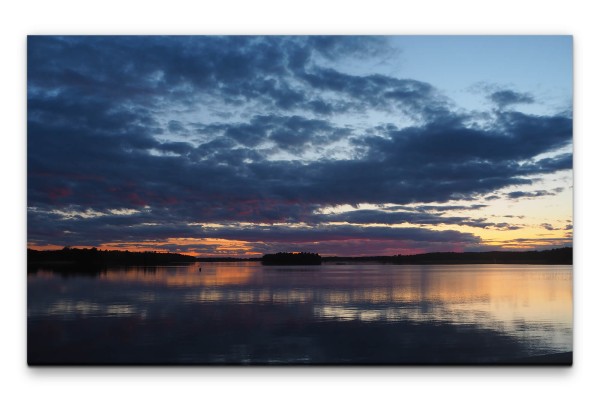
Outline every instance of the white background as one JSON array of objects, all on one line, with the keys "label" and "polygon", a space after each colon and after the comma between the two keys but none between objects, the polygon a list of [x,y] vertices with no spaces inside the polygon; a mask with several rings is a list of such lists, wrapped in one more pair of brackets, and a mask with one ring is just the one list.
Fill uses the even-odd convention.
[{"label": "white background", "polygon": [[[0,398],[7,400],[99,400],[226,399],[237,398],[291,400],[320,399],[434,399],[485,400],[527,399],[548,400],[587,399],[597,393],[598,366],[597,296],[600,292],[599,265],[596,260],[598,216],[598,146],[600,103],[597,99],[600,49],[597,12],[590,1],[466,0],[359,1],[287,0],[140,1],[108,0],[101,1],[65,0],[30,1],[3,1],[0,19],[0,126],[2,174],[1,245],[4,254],[0,284],[1,307],[0,324]],[[26,223],[26,38],[28,34],[568,34],[574,35],[575,72],[575,254],[574,277],[575,318],[574,366],[570,368],[463,368],[376,367],[372,368],[182,368],[178,367],[128,368],[29,368],[26,364],[26,277],[25,273]]]}]

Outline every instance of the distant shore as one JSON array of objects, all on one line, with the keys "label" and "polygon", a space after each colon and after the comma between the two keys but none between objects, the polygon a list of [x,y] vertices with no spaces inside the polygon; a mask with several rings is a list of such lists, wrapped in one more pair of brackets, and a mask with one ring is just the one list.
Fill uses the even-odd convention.
[{"label": "distant shore", "polygon": [[31,249],[27,249],[27,267],[29,272],[33,272],[39,270],[49,270],[67,272],[96,272],[104,270],[110,267],[145,266],[172,265],[195,263],[198,260],[192,256],[173,253],[143,252],[137,252],[105,250],[99,250],[95,248],[73,248],[65,247],[64,249],[56,250],[39,251]]},{"label": "distant shore", "polygon": [[[501,251],[479,252],[443,252],[406,255],[380,256],[361,256],[357,257],[347,256],[321,256],[314,254],[319,257],[322,264],[358,264],[370,263],[404,265],[409,264],[419,265],[436,264],[533,264],[556,265],[573,265],[573,249],[569,247],[538,251]],[[267,264],[272,264],[273,255],[266,255],[262,258],[196,258],[201,262],[223,262],[264,261],[267,256],[271,259]],[[274,259],[280,261],[286,259],[284,257]],[[291,255],[288,253],[281,253],[277,255]]]},{"label": "distant shore", "polygon": [[492,264],[516,264],[573,265],[573,249],[569,247],[549,250],[516,252],[511,251],[471,252],[458,253],[450,252],[430,253],[411,255],[377,256],[354,257],[334,256],[321,257],[317,254],[303,253],[281,253],[273,255],[266,255],[261,258],[234,258],[230,257],[222,258],[202,258],[174,253],[114,251],[91,249],[65,248],[61,250],[40,251],[28,249],[27,265],[28,271],[45,270],[71,270],[84,271],[101,270],[114,267],[141,266],[174,266],[198,262],[205,263],[232,262],[261,262],[265,265],[297,265],[326,264],[330,265],[363,264],[371,263],[397,265],[415,265]]},{"label": "distant shore", "polygon": [[450,252],[428,253],[412,255],[379,256],[357,257],[322,257],[324,263],[356,263],[375,262],[391,264],[505,264],[545,264],[568,265],[573,264],[573,249],[570,247],[539,251],[502,251],[480,252],[466,252],[460,253]]}]

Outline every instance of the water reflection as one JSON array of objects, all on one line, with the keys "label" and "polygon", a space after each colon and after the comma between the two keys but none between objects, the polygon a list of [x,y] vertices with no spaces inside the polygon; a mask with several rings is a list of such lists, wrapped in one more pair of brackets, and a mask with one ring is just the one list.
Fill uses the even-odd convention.
[{"label": "water reflection", "polygon": [[196,286],[221,286],[247,283],[256,271],[256,263],[246,263],[240,262],[223,266],[218,266],[203,267],[197,263],[182,267],[142,268],[135,268],[116,270],[107,270],[100,275],[101,280],[124,282],[149,283],[171,286],[185,287]]},{"label": "water reflection", "polygon": [[[267,268],[252,263],[191,265],[183,267],[145,269],[107,270],[94,277],[65,277],[42,271],[28,277],[28,341],[30,362],[39,363],[361,363],[460,363],[497,362],[507,359],[572,350],[572,268],[567,266],[487,265],[447,266],[335,266]],[[97,348],[111,349],[111,355],[84,348],[72,355],[67,337],[74,341],[97,341],[94,332],[83,328],[97,324],[101,332],[130,333],[124,337],[112,336]],[[140,342],[129,342],[127,338],[137,338]]]}]

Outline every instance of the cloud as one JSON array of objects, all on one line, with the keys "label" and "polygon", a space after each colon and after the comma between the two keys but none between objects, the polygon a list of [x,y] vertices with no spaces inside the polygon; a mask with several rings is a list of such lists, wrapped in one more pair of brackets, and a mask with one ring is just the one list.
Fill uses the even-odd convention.
[{"label": "cloud", "polygon": [[489,97],[495,104],[502,108],[514,104],[530,104],[534,102],[534,99],[532,95],[525,93],[521,93],[510,90],[500,90],[492,93]]},{"label": "cloud", "polygon": [[314,68],[298,75],[305,82],[313,89],[329,95],[340,96],[353,100],[345,104],[345,110],[360,111],[370,108],[401,112],[412,118],[427,121],[448,113],[448,102],[433,86],[427,83],[410,79],[399,79],[381,75],[356,76],[342,73],[330,68]]},{"label": "cloud", "polygon": [[491,223],[485,223],[484,219],[473,219],[461,217],[447,217],[439,213],[417,212],[419,211],[405,212],[386,212],[378,210],[358,210],[356,211],[326,215],[321,217],[324,221],[369,224],[400,224],[405,223],[434,225],[445,224],[464,225],[478,227],[484,227],[494,225]]},{"label": "cloud", "polygon": [[514,230],[521,229],[522,226],[505,223],[496,223],[488,221],[486,218],[475,218],[460,216],[447,216],[434,210],[447,211],[477,209],[485,205],[477,205],[472,208],[456,206],[423,206],[412,208],[404,208],[405,211],[393,212],[378,210],[372,210],[366,209],[334,214],[319,216],[320,220],[329,222],[361,224],[384,224],[389,225],[407,223],[426,226],[453,225],[502,230]]},{"label": "cloud", "polygon": [[508,231],[512,231],[521,229],[524,227],[521,225],[516,225],[508,223],[495,223],[491,226],[498,230]]},{"label": "cloud", "polygon": [[[74,244],[87,244],[97,246],[115,241],[136,242],[155,241],[167,238],[215,238],[240,241],[291,244],[322,242],[325,247],[327,242],[351,240],[372,241],[409,241],[413,243],[434,244],[474,244],[480,241],[479,237],[454,230],[436,230],[414,227],[369,227],[351,224],[307,224],[289,226],[281,224],[241,224],[233,222],[225,225],[198,224],[190,225],[152,211],[142,209],[128,214],[109,213],[89,210],[83,212],[73,211],[66,215],[47,210],[30,210],[30,218],[28,222],[28,240],[32,243],[43,243],[52,237],[52,242],[63,245]],[[91,232],[95,233],[90,237]]]},{"label": "cloud", "polygon": [[537,191],[517,191],[509,192],[506,196],[510,199],[525,198],[532,198],[544,196],[551,196],[556,194],[554,193],[549,191],[543,190],[539,190]]},{"label": "cloud", "polygon": [[470,205],[429,205],[419,206],[415,207],[416,210],[431,211],[446,211],[469,210],[478,210],[486,207],[489,205],[481,204],[474,204]]},{"label": "cloud", "polygon": [[[395,224],[403,222],[426,225],[450,224],[501,229],[514,229],[473,218],[458,218],[440,213],[481,208],[485,205],[459,206],[443,205],[370,212],[360,211],[328,217],[317,212],[327,206],[365,203],[380,204],[444,203],[453,200],[498,199],[493,193],[511,185],[532,184],[535,176],[572,168],[572,155],[564,154],[538,158],[572,143],[572,118],[563,115],[547,116],[530,115],[504,109],[505,105],[528,101],[530,95],[498,90],[492,96],[500,107],[492,111],[486,127],[474,126],[469,112],[460,111],[430,83],[378,74],[354,75],[335,69],[340,59],[349,62],[386,54],[386,40],[372,37],[123,37],[97,36],[76,37],[31,36],[28,40],[28,237],[40,243],[59,240],[73,243],[148,240],[152,238],[216,236],[247,241],[307,241],[312,236],[326,241],[375,238],[383,240],[444,242],[452,239],[475,244],[478,238],[452,231],[441,235],[437,230],[359,229],[357,223]],[[233,224],[246,221],[251,229],[232,229],[213,232],[187,223]],[[311,225],[311,230],[262,229],[259,224],[302,223]],[[547,190],[509,192],[510,199],[551,195]],[[332,221],[352,223],[336,230],[324,224]],[[114,215],[110,210],[139,210],[131,216]],[[93,218],[81,218],[89,209],[102,214]],[[72,214],[74,218],[63,220],[64,213]]]},{"label": "cloud", "polygon": [[547,223],[543,223],[539,225],[546,230],[552,231],[555,230],[559,230],[559,229],[554,227],[552,224]]},{"label": "cloud", "polygon": [[[233,139],[240,145],[247,147],[254,147],[266,143],[281,150],[303,153],[307,149],[307,145],[322,146],[335,142],[351,134],[351,129],[336,127],[324,120],[308,118],[297,115],[284,116],[278,115],[255,115],[246,123],[214,124],[197,127],[198,132],[203,132],[211,134],[220,134]],[[268,148],[265,153],[273,153],[273,148]]]}]

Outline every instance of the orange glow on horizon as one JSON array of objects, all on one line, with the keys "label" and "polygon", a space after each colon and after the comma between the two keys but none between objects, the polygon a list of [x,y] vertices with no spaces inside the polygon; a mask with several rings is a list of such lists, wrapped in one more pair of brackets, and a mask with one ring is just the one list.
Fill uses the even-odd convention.
[{"label": "orange glow on horizon", "polygon": [[[170,238],[166,241],[148,241],[119,243],[115,242],[101,244],[95,248],[107,251],[153,252],[160,253],[176,253],[196,257],[235,257],[244,258],[261,257],[264,253],[253,250],[255,243],[243,241],[209,238]],[[572,246],[572,237],[565,234],[561,235],[557,232],[555,237],[548,239],[539,236],[531,237],[517,235],[497,236],[482,238],[480,245],[489,246],[490,250],[513,251],[523,251]],[[331,252],[326,250],[328,241],[320,241],[320,245],[323,245],[324,250],[307,250],[303,252],[316,252],[325,257],[336,256],[351,256],[355,257],[368,256],[390,256],[398,254],[411,255],[441,251],[429,249],[426,244],[421,248],[406,249],[402,244],[386,247],[389,252],[368,252],[368,244],[361,243],[366,240],[347,239],[330,241],[334,246],[344,242],[355,245],[352,254]],[[26,248],[40,251],[64,249],[65,245],[48,244],[40,245],[32,243],[28,243]],[[444,252],[463,252],[465,244],[458,244],[454,246],[450,242]],[[96,247],[93,245],[73,245],[68,248],[83,249]],[[212,251],[194,250],[195,245],[212,249]],[[299,244],[290,244],[289,248],[295,248]],[[369,240],[375,242],[390,242],[384,241]],[[291,253],[300,253],[300,251],[291,251]],[[367,248],[361,250],[361,245]],[[482,248],[481,253],[486,251]]]},{"label": "orange glow on horizon", "polygon": [[[199,257],[255,257],[262,256],[262,253],[254,251],[251,243],[245,241],[231,240],[215,238],[169,238],[162,241],[116,242],[103,243],[96,247],[101,250],[111,250],[137,252],[177,253],[190,256]],[[36,250],[59,250],[64,248],[64,246],[51,244],[41,245],[28,243],[28,248]],[[93,248],[93,245],[76,245],[69,248]],[[194,250],[195,246],[214,250],[212,252],[208,252],[200,250]],[[181,250],[176,248],[181,246]],[[187,247],[192,249],[185,249]]]}]

